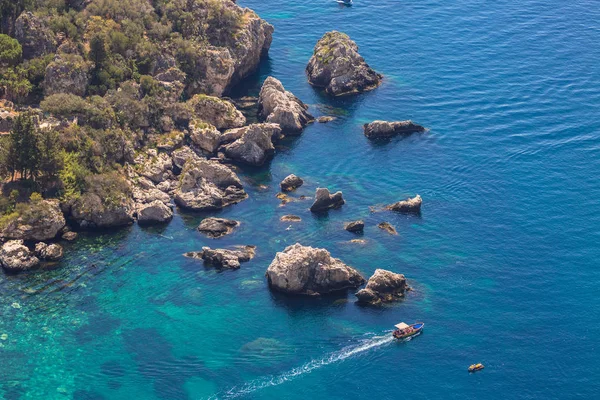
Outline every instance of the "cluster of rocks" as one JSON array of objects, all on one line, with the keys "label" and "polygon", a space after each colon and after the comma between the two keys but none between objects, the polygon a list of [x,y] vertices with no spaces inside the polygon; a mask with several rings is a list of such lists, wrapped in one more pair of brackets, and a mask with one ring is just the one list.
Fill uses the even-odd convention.
[{"label": "cluster of rocks", "polygon": [[256,246],[236,246],[231,249],[212,249],[208,247],[204,247],[200,252],[190,252],[185,254],[186,257],[203,260],[205,264],[213,266],[219,269],[239,269],[241,264],[239,263],[250,261],[255,255]]},{"label": "cluster of rocks", "polygon": [[29,270],[39,266],[42,261],[49,262],[54,262],[60,260],[63,256],[63,247],[55,243],[49,244],[42,242],[38,242],[33,250],[28,247],[23,240],[9,240],[0,247],[0,264],[6,271],[16,272]]}]

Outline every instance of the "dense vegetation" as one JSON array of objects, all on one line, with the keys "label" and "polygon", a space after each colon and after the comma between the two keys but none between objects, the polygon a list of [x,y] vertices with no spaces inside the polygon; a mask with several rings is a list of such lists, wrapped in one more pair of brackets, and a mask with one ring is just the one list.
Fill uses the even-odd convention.
[{"label": "dense vegetation", "polygon": [[[187,99],[198,92],[190,83],[204,73],[202,51],[210,46],[232,46],[250,11],[241,9],[228,0],[0,0],[0,95],[7,101],[1,108],[14,112],[17,117],[10,117],[11,131],[0,135],[0,182],[4,182],[0,205],[0,214],[14,212],[18,199],[27,199],[32,192],[42,193],[44,197],[58,197],[64,200],[76,199],[86,192],[126,190],[122,170],[125,161],[131,162],[140,148],[152,145],[148,138],[163,135],[167,138],[175,131],[187,129],[193,113]],[[119,183],[108,186],[101,183],[110,181]],[[103,199],[107,193],[98,193]]]}]

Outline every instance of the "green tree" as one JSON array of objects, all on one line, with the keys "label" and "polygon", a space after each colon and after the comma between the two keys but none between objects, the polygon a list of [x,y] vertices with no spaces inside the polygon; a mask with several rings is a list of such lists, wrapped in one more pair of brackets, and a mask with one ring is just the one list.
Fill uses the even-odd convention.
[{"label": "green tree", "polygon": [[13,68],[9,68],[0,74],[0,85],[4,90],[6,98],[14,102],[19,103],[25,100],[33,88],[33,86],[27,78],[23,76],[23,72],[21,66],[19,66],[15,69]]},{"label": "green tree", "polygon": [[0,65],[5,66],[13,66],[17,64],[21,61],[22,57],[22,47],[19,42],[15,39],[9,36],[4,34],[0,34]]},{"label": "green tree", "polygon": [[24,113],[19,115],[15,120],[14,125],[9,137],[8,152],[8,168],[11,173],[13,181],[17,172],[22,179],[35,179],[39,172],[39,162],[40,158],[39,145],[39,136],[31,114]]},{"label": "green tree", "polygon": [[57,176],[61,168],[62,160],[60,152],[59,139],[60,141],[58,131],[54,130],[44,130],[39,133],[39,170],[42,171],[45,183],[51,180]]},{"label": "green tree", "polygon": [[100,69],[105,61],[107,57],[106,41],[103,35],[98,34],[93,36],[90,40],[90,45],[89,58],[95,65],[95,69]]}]

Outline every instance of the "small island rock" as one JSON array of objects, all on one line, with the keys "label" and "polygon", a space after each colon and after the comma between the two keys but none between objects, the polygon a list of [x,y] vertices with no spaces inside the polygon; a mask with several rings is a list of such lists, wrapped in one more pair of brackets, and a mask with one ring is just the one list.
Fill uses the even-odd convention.
[{"label": "small island rock", "polygon": [[379,228],[387,232],[392,235],[398,235],[398,234],[394,226],[387,222],[382,222],[378,224],[378,226]]},{"label": "small island rock", "polygon": [[42,242],[36,243],[35,252],[36,256],[40,259],[48,261],[57,261],[63,257],[63,249],[61,245],[55,244],[51,244],[49,245]]},{"label": "small island rock", "polygon": [[318,42],[314,48],[314,52],[306,68],[309,83],[315,87],[324,88],[327,94],[337,96],[357,93],[375,89],[381,82],[382,76],[370,68],[358,51],[358,47],[355,42],[351,40],[349,36],[340,32],[332,31],[326,33]]},{"label": "small island rock", "polygon": [[299,222],[302,220],[301,217],[294,215],[285,215],[280,218],[280,221],[285,222]]},{"label": "small island rock", "polygon": [[284,178],[283,180],[280,184],[281,190],[284,192],[289,192],[294,190],[298,188],[303,185],[304,181],[300,178],[293,174],[291,174]]},{"label": "small island rock", "polygon": [[383,302],[390,302],[403,297],[407,287],[406,279],[404,275],[395,273],[381,269],[377,269],[373,275],[369,279],[365,288],[357,292],[356,295],[360,303],[373,304],[379,304]]},{"label": "small island rock", "polygon": [[202,220],[197,229],[201,232],[212,238],[218,238],[226,235],[231,233],[234,229],[240,225],[238,221],[221,218],[209,217]]},{"label": "small island rock", "polygon": [[6,270],[13,271],[22,271],[31,269],[39,265],[39,260],[29,248],[24,245],[22,240],[12,240],[5,243],[0,249],[0,263]]},{"label": "small island rock", "polygon": [[190,252],[185,254],[186,257],[201,259],[207,264],[224,269],[240,269],[240,263],[250,261],[255,255],[256,246],[235,246],[234,249],[212,249],[208,247],[203,247],[202,251],[198,252]]},{"label": "small island rock", "polygon": [[266,122],[279,124],[283,132],[291,134],[300,133],[306,125],[314,120],[314,117],[307,111],[308,107],[290,92],[286,91],[281,82],[273,77],[268,77],[263,84],[259,97],[258,106],[260,118]]},{"label": "small island rock", "polygon": [[409,120],[405,121],[390,122],[386,121],[379,121],[379,120],[364,125],[364,133],[367,138],[373,140],[383,140],[391,138],[398,135],[409,135],[416,132],[423,132],[426,130],[423,126],[416,124]]},{"label": "small island rock", "polygon": [[331,208],[338,208],[342,206],[345,202],[341,191],[336,192],[332,195],[327,188],[317,188],[314,202],[310,209],[311,212],[318,212],[325,211]]},{"label": "small island rock", "polygon": [[360,220],[356,221],[354,221],[349,223],[344,226],[345,230],[351,232],[355,233],[359,233],[363,232],[364,228],[364,221]]},{"label": "small island rock", "polygon": [[298,243],[288,247],[282,252],[278,252],[266,272],[269,285],[274,290],[292,294],[323,294],[360,286],[365,281],[358,271],[347,265],[337,258],[333,258],[327,250],[303,246]]},{"label": "small island rock", "polygon": [[421,196],[417,194],[415,197],[411,198],[386,206],[387,210],[395,211],[405,213],[414,213],[418,214],[421,210],[422,200]]}]

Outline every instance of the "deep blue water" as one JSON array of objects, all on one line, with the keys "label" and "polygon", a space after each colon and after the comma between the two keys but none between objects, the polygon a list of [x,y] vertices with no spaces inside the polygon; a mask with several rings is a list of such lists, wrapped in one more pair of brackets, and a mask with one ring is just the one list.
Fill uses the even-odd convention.
[{"label": "deep blue water", "polygon": [[[336,122],[309,126],[301,137],[280,147],[271,165],[241,174],[251,198],[218,214],[243,221],[234,235],[209,241],[194,230],[202,215],[179,214],[167,227],[144,229],[135,226],[109,235],[84,235],[67,249],[67,256],[54,270],[0,278],[0,334],[6,334],[0,342],[0,399],[163,399],[246,398],[251,399],[476,398],[562,399],[600,397],[600,312],[598,307],[600,240],[600,9],[595,1],[421,1],[357,0],[352,8],[340,7],[331,0],[288,2],[241,0],[277,28],[269,57],[256,78],[249,80],[239,94],[256,94],[264,77],[274,75],[318,115],[338,115]],[[353,294],[317,299],[288,298],[269,292],[263,273],[277,251],[294,242],[326,248],[368,277],[378,267],[406,274],[415,290],[404,301],[378,309],[356,306]],[[353,98],[327,99],[308,85],[303,70],[320,35],[333,28],[350,34],[371,66],[386,77],[382,87]],[[307,201],[280,206],[275,196],[279,181],[291,172],[306,179],[298,194],[312,195],[317,185],[343,191],[348,204],[322,218],[310,215]],[[183,252],[233,244],[257,244],[257,257],[239,270],[220,273],[181,256]],[[366,141],[361,124],[375,119],[412,119],[430,128],[429,132],[381,145]],[[417,193],[425,199],[421,217],[369,212],[369,206],[392,202]],[[397,321],[425,320],[426,332],[408,343],[390,343],[389,331]],[[342,229],[343,222],[364,217],[366,246],[347,243],[355,237]],[[385,219],[397,227],[400,236],[389,236],[375,226]],[[279,222],[280,215],[299,214],[304,221],[293,225]],[[470,376],[465,369],[474,362],[484,362],[486,370]]]}]

